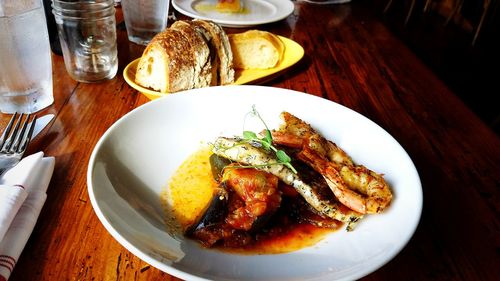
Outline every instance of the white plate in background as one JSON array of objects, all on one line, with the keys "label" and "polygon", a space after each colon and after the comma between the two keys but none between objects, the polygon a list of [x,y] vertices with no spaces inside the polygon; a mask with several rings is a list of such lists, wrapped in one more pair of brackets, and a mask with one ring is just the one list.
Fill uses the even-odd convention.
[{"label": "white plate in background", "polygon": [[[402,146],[388,133],[369,119],[343,106],[328,100],[304,93],[278,88],[258,86],[223,86],[197,89],[165,96],[142,105],[124,116],[109,128],[96,145],[89,162],[87,178],[89,196],[95,211],[104,226],[115,239],[135,255],[158,269],[183,279],[192,280],[350,280],[360,278],[378,269],[399,253],[411,238],[419,222],[422,209],[422,192],[420,180],[415,166]],[[354,161],[382,174],[390,185],[394,195],[392,204],[383,214],[366,216],[352,232],[341,230],[331,233],[315,245],[292,253],[267,255],[246,255],[232,254],[203,248],[195,241],[169,236],[164,223],[164,213],[160,200],[160,194],[173,173],[186,158],[200,147],[200,143],[212,141],[220,135],[230,136],[241,133],[245,114],[251,110],[253,104],[271,129],[279,126],[279,113],[285,110],[308,122],[328,139],[334,141],[351,155]]]},{"label": "white plate in background", "polygon": [[172,5],[176,10],[185,15],[193,18],[213,21],[223,26],[230,27],[240,28],[275,22],[283,19],[290,15],[294,10],[294,4],[289,0],[242,0],[244,7],[244,12],[240,13],[222,13],[212,9],[195,8],[198,7],[215,7],[216,0],[172,0]]}]

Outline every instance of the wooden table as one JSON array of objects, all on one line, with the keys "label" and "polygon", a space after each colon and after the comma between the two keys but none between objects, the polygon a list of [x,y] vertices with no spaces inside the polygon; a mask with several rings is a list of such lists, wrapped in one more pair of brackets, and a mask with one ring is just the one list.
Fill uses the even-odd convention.
[{"label": "wooden table", "polygon": [[[390,262],[375,272],[367,276],[364,280],[499,280],[499,224],[500,142],[497,136],[470,111],[423,63],[376,18],[367,0],[345,5],[314,5],[298,2],[292,15],[280,22],[256,27],[294,39],[304,47],[306,55],[298,64],[266,85],[297,90],[323,97],[344,105],[366,116],[380,125],[399,141],[412,158],[420,174],[424,196],[423,214],[417,230],[407,246]],[[53,68],[55,104],[39,114],[56,113],[55,122],[29,147],[31,152],[43,150],[47,155],[56,157],[56,166],[48,192],[48,198],[35,228],[9,280],[178,280],[140,260],[119,244],[105,229],[95,214],[87,194],[86,173],[90,154],[99,138],[113,123],[126,113],[149,100],[126,84],[122,75],[123,68],[131,61],[139,56],[144,48],[128,42],[125,31],[119,27],[118,39],[120,68],[118,75],[110,81],[96,84],[77,83],[66,74],[62,57],[53,56]],[[0,124],[3,128],[10,116],[1,114]],[[117,9],[117,19],[121,22],[121,10]]]}]

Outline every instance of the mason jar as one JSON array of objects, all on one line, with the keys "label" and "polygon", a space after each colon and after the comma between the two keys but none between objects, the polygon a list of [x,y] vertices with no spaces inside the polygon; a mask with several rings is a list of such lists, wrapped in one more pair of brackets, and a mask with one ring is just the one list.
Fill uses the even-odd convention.
[{"label": "mason jar", "polygon": [[97,82],[113,78],[116,75],[118,67],[116,33],[116,26],[114,0],[53,0],[52,5],[52,9],[56,22],[64,60],[66,68],[70,76],[74,79],[81,82]]}]

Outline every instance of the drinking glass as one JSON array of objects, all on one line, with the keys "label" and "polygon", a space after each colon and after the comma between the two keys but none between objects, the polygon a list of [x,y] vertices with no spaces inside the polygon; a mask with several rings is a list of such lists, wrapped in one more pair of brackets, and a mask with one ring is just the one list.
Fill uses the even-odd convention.
[{"label": "drinking glass", "polygon": [[54,0],[52,5],[57,27],[65,64],[69,75],[74,79],[81,82],[98,82],[112,78],[116,75],[118,68],[117,48],[116,37],[116,26],[114,0],[82,0],[78,1],[72,0]]},{"label": "drinking glass", "polygon": [[18,1],[0,0],[0,111],[4,113],[12,113],[16,112],[33,113],[45,108],[53,103],[52,65],[50,43],[42,0],[32,0]]},{"label": "drinking glass", "polygon": [[169,5],[169,0],[122,0],[121,3],[125,21],[128,37],[131,42],[142,45],[147,45],[155,35],[165,29],[167,25]]}]

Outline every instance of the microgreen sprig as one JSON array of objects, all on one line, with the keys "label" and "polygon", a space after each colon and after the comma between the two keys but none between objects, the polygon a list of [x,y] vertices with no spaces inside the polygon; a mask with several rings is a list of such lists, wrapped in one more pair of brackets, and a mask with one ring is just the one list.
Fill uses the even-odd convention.
[{"label": "microgreen sprig", "polygon": [[264,135],[261,139],[255,132],[243,130],[243,139],[249,142],[259,143],[265,150],[274,152],[278,161],[276,164],[280,164],[284,165],[290,169],[295,173],[297,173],[296,169],[292,166],[291,161],[292,159],[287,155],[285,151],[278,149],[274,146],[273,147],[272,141],[273,141],[271,132],[263,119],[256,109],[254,104],[250,113],[253,116],[258,117],[263,124],[265,128]]}]

